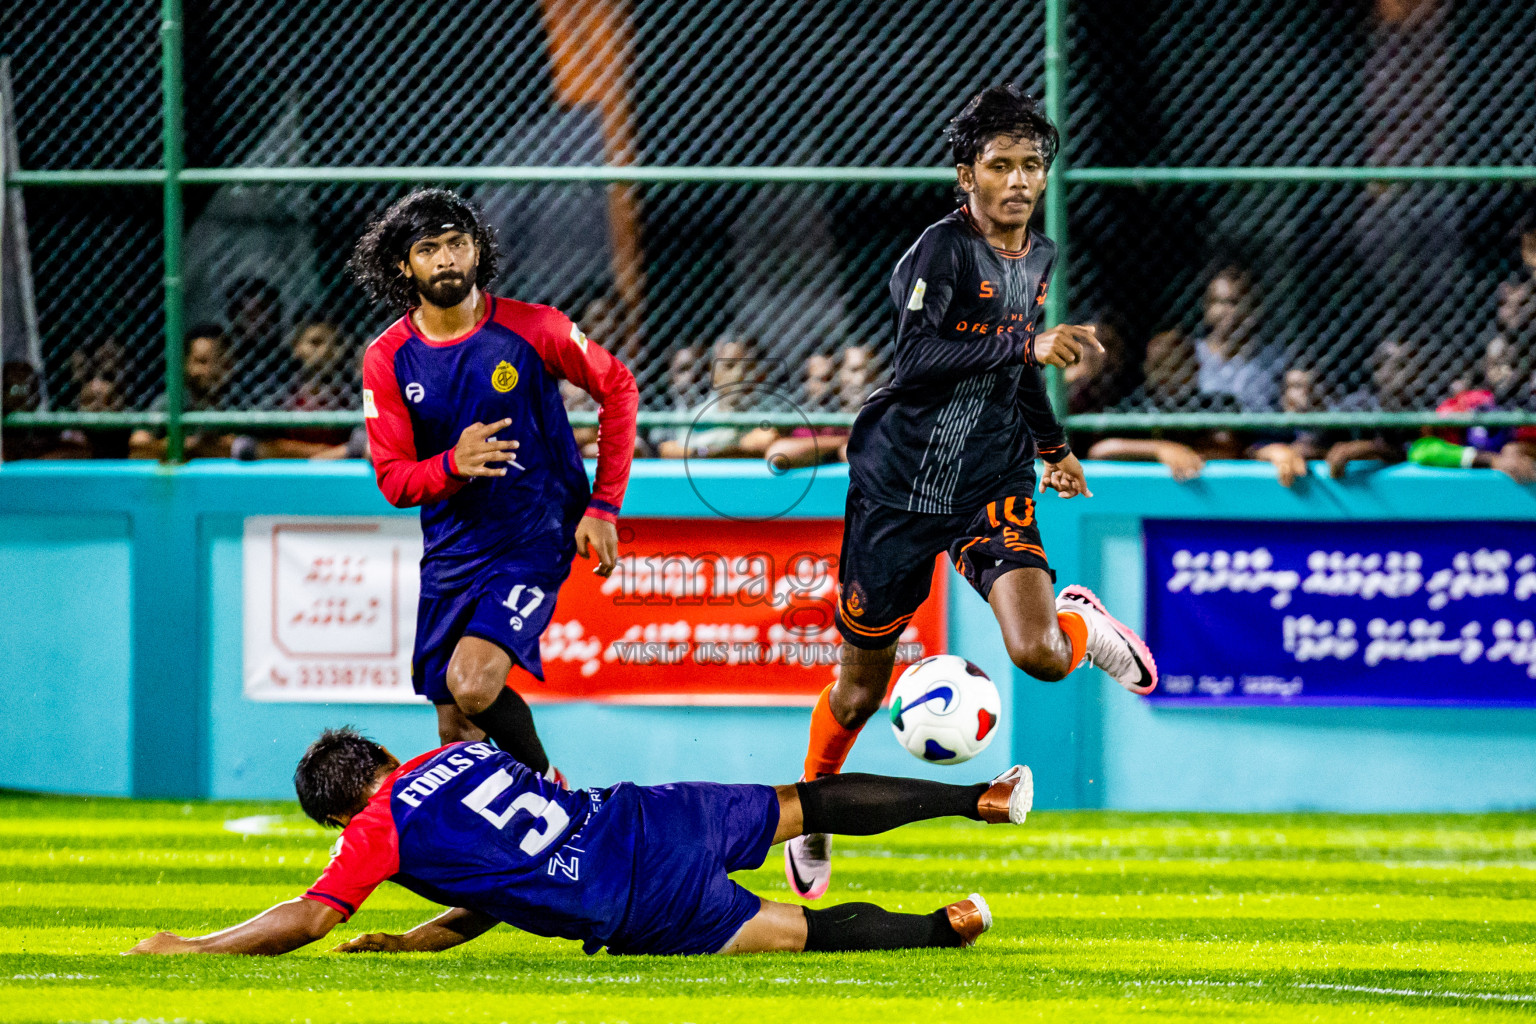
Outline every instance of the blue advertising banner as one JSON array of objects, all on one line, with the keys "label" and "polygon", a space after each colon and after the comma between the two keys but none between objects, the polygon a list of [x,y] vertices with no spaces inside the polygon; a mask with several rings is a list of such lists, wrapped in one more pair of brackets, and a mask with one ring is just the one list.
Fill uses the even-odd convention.
[{"label": "blue advertising banner", "polygon": [[1151,700],[1200,704],[1360,703],[1536,704],[1536,524],[1520,522],[1349,522],[1329,523],[1145,520],[1144,529],[1147,575],[1147,640],[1158,660],[1161,682]]}]

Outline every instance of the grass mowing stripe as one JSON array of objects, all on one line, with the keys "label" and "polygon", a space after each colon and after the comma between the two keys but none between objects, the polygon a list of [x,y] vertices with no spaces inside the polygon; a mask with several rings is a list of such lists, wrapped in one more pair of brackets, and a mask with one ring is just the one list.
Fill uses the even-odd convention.
[{"label": "grass mowing stripe", "polygon": [[[940,822],[840,844],[831,901],[866,900],[922,911],[973,889],[988,894],[999,924],[974,950],[736,958],[586,958],[572,945],[498,928],[473,944],[438,955],[340,957],[312,947],[287,958],[122,958],[115,954],[153,927],[222,927],[302,890],[323,867],[331,833],[236,834],[225,821],[265,814],[292,821],[293,806],[0,798],[0,1020],[121,1019],[412,1021],[753,1019],[753,1024],[831,1016],[840,1021],[1045,1020],[1346,1020],[1379,1010],[1404,1020],[1528,1018],[1536,986],[1536,830],[1533,815],[1425,816],[1035,814],[1025,830]],[[369,930],[401,930],[434,912],[423,900],[388,885],[323,945]],[[784,899],[783,877],[773,857],[765,868],[737,876],[750,889]]]},{"label": "grass mowing stripe", "polygon": [[1299,983],[1295,987],[1302,989],[1313,989],[1432,998],[1485,1000],[1516,1002],[1529,1002],[1536,1001],[1536,994],[1492,993],[1439,992],[1404,989],[1393,989],[1369,986],[1333,985],[1314,983]]}]

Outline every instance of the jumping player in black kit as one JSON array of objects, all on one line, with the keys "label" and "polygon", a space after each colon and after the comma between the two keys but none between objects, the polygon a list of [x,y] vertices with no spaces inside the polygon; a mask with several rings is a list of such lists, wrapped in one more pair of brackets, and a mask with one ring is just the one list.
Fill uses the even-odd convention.
[{"label": "jumping player in black kit", "polygon": [[[1087,659],[1137,695],[1151,692],[1158,680],[1154,660],[1139,636],[1113,618],[1087,588],[1069,585],[1058,597],[1035,519],[1036,457],[1047,463],[1041,483],[1067,497],[1092,494],[1048,402],[1041,366],[1073,366],[1086,348],[1102,349],[1091,326],[1064,325],[1038,332],[1056,247],[1027,225],[1043,193],[1059,134],[1034,101],[1012,86],[994,86],[977,95],[947,129],[964,206],[929,227],[901,260],[890,281],[896,334],[892,382],[867,399],[847,442],[850,477],[839,571],[840,596],[835,619],[843,640],[839,678],[822,693],[813,712],[804,777],[812,779],[839,772],[859,731],[889,691],[897,640],[929,592],[934,555],[947,550],[955,567],[995,611],[1011,660],[1039,680],[1058,681]],[[812,833],[786,843],[786,875],[797,894],[814,900],[830,882],[830,837]]]}]

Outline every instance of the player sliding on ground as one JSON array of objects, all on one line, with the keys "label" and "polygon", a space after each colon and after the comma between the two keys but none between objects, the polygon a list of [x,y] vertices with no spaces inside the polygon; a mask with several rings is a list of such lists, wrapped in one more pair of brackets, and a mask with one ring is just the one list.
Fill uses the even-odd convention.
[{"label": "player sliding on ground", "polygon": [[[1058,681],[1087,659],[1137,695],[1153,690],[1157,671],[1147,647],[1083,586],[1068,586],[1058,598],[1036,521],[1034,460],[1048,463],[1040,484],[1068,497],[1090,495],[1081,466],[1050,408],[1040,366],[1073,366],[1087,347],[1103,351],[1091,326],[1062,325],[1037,334],[1056,247],[1028,228],[1059,141],[1057,131],[1031,98],[1006,85],[982,91],[949,125],[948,135],[964,205],[927,229],[896,266],[890,287],[896,333],[892,380],[866,400],[847,445],[850,478],[839,567],[840,598],[835,621],[843,639],[838,679],[822,693],[813,711],[804,778],[814,779],[839,772],[858,734],[889,691],[898,638],[929,593],[935,555],[946,550],[955,567],[992,607],[1013,663],[1037,679]],[[786,875],[798,895],[820,897],[831,882],[830,839],[812,826],[786,846]]]},{"label": "player sliding on ground", "polygon": [[[496,275],[498,255],[495,235],[470,206],[448,190],[413,191],[390,207],[359,241],[350,266],[374,299],[402,316],[370,345],[364,359],[364,412],[379,488],[394,506],[420,506],[424,548],[412,672],[414,688],[437,706],[440,742],[489,738],[537,772],[552,771],[525,701],[507,683],[513,666],[543,679],[539,645],[575,553],[596,552],[601,576],[611,573],[618,557],[616,523],[633,456],[638,395],[632,373],[554,308],[492,296],[483,290]],[[601,407],[595,490],[590,489],[559,390],[562,378],[591,393]]]},{"label": "player sliding on ground", "polygon": [[623,783],[601,790],[567,791],[485,743],[454,743],[401,764],[387,750],[350,729],[328,730],[305,752],[294,778],[301,807],[318,823],[343,827],[331,863],[307,893],[230,929],[193,939],[161,932],[133,946],[132,953],[222,953],[279,955],[318,940],[348,918],[385,879],[452,909],[402,935],[370,934],[343,943],[337,951],[439,951],[475,938],[500,922],[543,936],[581,940],[587,953],[676,954],[865,950],[968,946],[991,926],[990,910],[978,894],[925,915],[892,913],[868,903],[854,903],[818,910],[761,899],[729,879],[728,872],[761,866],[770,846],[812,830],[851,835],[872,835],[912,822],[947,816],[1021,825],[1033,802],[1030,770],[1019,765],[992,782],[968,786],[852,774],[781,787],[684,783],[653,787]]}]

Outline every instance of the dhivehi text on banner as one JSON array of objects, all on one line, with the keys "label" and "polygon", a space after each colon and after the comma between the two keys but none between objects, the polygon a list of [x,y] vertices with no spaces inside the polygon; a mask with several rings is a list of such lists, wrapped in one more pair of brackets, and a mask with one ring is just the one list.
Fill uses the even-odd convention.
[{"label": "dhivehi text on banner", "polygon": [[1211,703],[1337,703],[1536,704],[1536,524],[1517,522],[1352,522],[1324,523],[1148,520],[1144,523],[1147,581],[1147,639],[1158,661],[1162,681],[1151,699]]},{"label": "dhivehi text on banner", "polygon": [[[547,685],[527,690],[529,697],[676,704],[810,704],[833,679],[841,640],[833,622],[842,521],[782,519],[769,522],[637,519],[620,521],[620,564],[606,581],[591,573],[592,562],[576,559],[541,647]],[[950,570],[941,559],[935,563],[933,593],[898,639],[898,665],[945,650],[945,590]]]},{"label": "dhivehi text on banner", "polygon": [[[841,642],[833,622],[841,520],[784,520],[768,522],[634,519],[620,521],[620,563],[607,580],[592,573],[595,560],[576,559],[541,643],[544,683],[518,673],[515,685],[530,699],[672,704],[809,704],[833,678]],[[404,517],[309,518],[260,516],[246,519],[244,541],[244,675],[246,696],[257,701],[415,701],[410,674],[422,541],[417,520]],[[941,559],[935,563],[933,593],[898,639],[898,665],[945,650],[945,603],[948,568]],[[491,595],[494,603],[507,604],[515,595]]]},{"label": "dhivehi text on banner", "polygon": [[410,669],[423,541],[417,520],[403,517],[358,517],[336,518],[258,516],[245,519],[243,546],[244,693],[249,699],[265,701],[392,702],[419,701],[411,687]]}]

